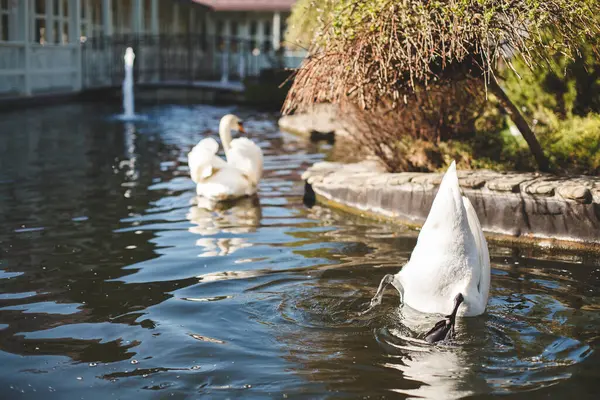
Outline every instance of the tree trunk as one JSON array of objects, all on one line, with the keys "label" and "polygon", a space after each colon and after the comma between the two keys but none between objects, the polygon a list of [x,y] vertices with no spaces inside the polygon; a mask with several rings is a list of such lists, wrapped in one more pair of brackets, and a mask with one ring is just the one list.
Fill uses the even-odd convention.
[{"label": "tree trunk", "polygon": [[503,90],[493,78],[489,85],[490,90],[498,99],[502,107],[506,112],[519,130],[526,141],[537,163],[539,170],[543,172],[549,172],[549,163],[547,158],[544,153],[540,144],[531,128],[515,104],[511,101]]}]

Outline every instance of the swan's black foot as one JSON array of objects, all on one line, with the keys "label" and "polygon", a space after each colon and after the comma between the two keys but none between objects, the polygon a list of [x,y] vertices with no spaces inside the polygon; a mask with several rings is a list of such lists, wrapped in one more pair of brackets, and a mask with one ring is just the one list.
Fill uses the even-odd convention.
[{"label": "swan's black foot", "polygon": [[464,300],[463,294],[459,293],[456,297],[454,301],[454,308],[451,314],[446,316],[444,320],[437,322],[433,328],[425,334],[425,340],[430,343],[435,343],[439,341],[449,339],[454,336],[454,329],[456,316],[458,309],[460,305]]}]

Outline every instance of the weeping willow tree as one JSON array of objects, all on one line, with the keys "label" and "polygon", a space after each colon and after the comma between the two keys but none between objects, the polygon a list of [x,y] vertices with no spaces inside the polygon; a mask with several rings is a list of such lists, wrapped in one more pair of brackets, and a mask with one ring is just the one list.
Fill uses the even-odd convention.
[{"label": "weeping willow tree", "polygon": [[499,104],[510,117],[522,134],[535,158],[539,169],[544,171],[549,168],[548,160],[526,119],[497,82],[496,73],[501,65],[511,67],[516,56],[530,68],[542,65],[554,54],[574,55],[580,44],[597,36],[600,31],[596,16],[600,14],[600,2],[596,0],[338,0],[331,5],[329,16],[318,29],[319,35],[314,36],[310,55],[297,72],[284,106],[284,113],[310,108],[316,102],[330,102],[367,111],[364,118],[375,113],[391,113],[405,109],[411,97],[427,92],[432,87],[441,87],[459,82],[481,82],[486,90],[494,94]]}]

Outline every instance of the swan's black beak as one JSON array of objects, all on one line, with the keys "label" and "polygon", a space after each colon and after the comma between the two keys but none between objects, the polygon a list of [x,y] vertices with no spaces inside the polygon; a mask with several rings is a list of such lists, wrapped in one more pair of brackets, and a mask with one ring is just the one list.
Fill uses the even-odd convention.
[{"label": "swan's black beak", "polygon": [[242,121],[238,121],[238,131],[241,133],[246,133],[246,132],[244,128],[243,123]]},{"label": "swan's black beak", "polygon": [[458,309],[460,305],[464,300],[464,296],[460,293],[455,297],[454,304],[454,308],[451,314],[446,316],[444,320],[437,322],[433,328],[425,334],[425,340],[430,343],[435,343],[439,341],[449,339],[453,337],[454,333],[454,328],[456,316]]}]

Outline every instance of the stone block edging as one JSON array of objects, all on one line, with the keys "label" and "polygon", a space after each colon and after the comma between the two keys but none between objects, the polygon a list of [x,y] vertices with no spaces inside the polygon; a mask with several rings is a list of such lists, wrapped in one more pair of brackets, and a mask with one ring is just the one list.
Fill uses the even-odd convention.
[{"label": "stone block edging", "polygon": [[[600,178],[587,176],[564,178],[549,174],[527,173],[502,173],[486,170],[458,171],[460,185],[464,195],[468,197],[476,210],[484,231],[499,241],[524,241],[566,247],[600,247]],[[351,211],[418,227],[424,223],[442,178],[443,173],[388,173],[375,161],[370,160],[352,164],[325,162],[316,163],[301,176],[311,186],[319,200]]]}]

